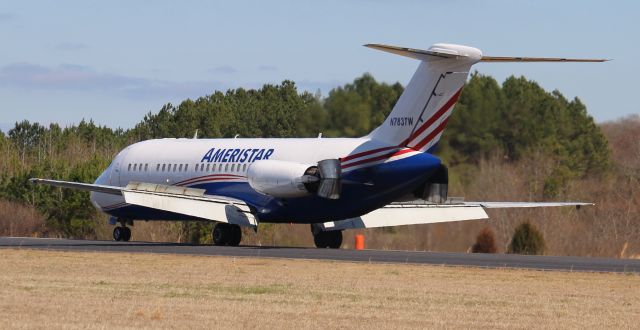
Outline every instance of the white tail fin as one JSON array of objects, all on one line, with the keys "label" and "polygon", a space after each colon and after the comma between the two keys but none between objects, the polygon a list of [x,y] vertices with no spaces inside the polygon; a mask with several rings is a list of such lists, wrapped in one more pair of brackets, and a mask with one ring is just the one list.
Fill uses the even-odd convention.
[{"label": "white tail fin", "polygon": [[426,50],[420,50],[379,45],[365,45],[373,48],[421,60],[420,65],[391,112],[382,125],[372,132],[369,137],[392,145],[405,146],[420,151],[426,151],[433,147],[438,142],[453,108],[457,100],[472,65],[478,62],[482,57],[481,51],[472,47],[444,44],[437,44]]},{"label": "white tail fin", "polygon": [[434,147],[440,139],[472,65],[478,62],[602,62],[608,60],[600,59],[552,58],[532,57],[503,57],[483,56],[480,50],[472,47],[449,44],[435,44],[427,50],[422,50],[375,44],[367,44],[368,47],[420,60],[420,65],[389,115],[382,125],[369,134],[370,138],[395,146],[408,147],[418,151],[427,151]]}]

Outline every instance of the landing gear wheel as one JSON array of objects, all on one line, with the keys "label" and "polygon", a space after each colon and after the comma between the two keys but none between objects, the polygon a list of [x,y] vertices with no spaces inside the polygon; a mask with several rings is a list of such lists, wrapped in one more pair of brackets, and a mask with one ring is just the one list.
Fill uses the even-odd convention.
[{"label": "landing gear wheel", "polygon": [[126,228],[124,227],[115,227],[113,231],[113,237],[115,241],[119,241],[123,240],[124,236],[123,228]]},{"label": "landing gear wheel", "polygon": [[214,228],[212,235],[214,245],[221,246],[227,245],[230,246],[238,246],[241,240],[242,236],[242,232],[240,226],[231,224],[223,223],[218,223]]},{"label": "landing gear wheel", "polygon": [[314,242],[317,248],[326,248],[339,249],[342,243],[342,231],[321,231],[314,234]]},{"label": "landing gear wheel", "polygon": [[229,239],[229,230],[230,232],[228,225],[224,223],[218,223],[214,228],[212,235],[214,245],[221,246],[227,245],[227,243]]},{"label": "landing gear wheel", "polygon": [[130,240],[131,236],[131,229],[128,227],[121,227],[123,230],[123,234],[124,234],[122,238],[123,241],[128,242]]},{"label": "landing gear wheel", "polygon": [[242,233],[241,229],[239,225],[229,225],[229,229],[230,235],[229,242],[228,240],[227,245],[232,246],[238,246],[241,241],[242,237]]},{"label": "landing gear wheel", "polygon": [[113,233],[113,237],[115,241],[129,241],[131,237],[131,232],[130,228],[126,227],[118,227],[118,226],[114,228]]}]

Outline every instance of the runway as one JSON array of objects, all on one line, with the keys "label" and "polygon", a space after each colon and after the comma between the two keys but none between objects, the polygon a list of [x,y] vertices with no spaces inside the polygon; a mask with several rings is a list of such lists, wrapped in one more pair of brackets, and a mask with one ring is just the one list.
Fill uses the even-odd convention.
[{"label": "runway", "polygon": [[0,237],[0,248],[20,248],[69,251],[119,252],[173,254],[270,258],[306,259],[380,263],[403,263],[437,265],[501,268],[516,268],[540,270],[580,271],[595,272],[619,272],[640,273],[640,260],[626,259],[513,255],[505,254],[482,254],[405,251],[324,249],[291,247],[267,247],[251,246],[229,247],[170,243],[134,242],[125,242],[13,237]]}]

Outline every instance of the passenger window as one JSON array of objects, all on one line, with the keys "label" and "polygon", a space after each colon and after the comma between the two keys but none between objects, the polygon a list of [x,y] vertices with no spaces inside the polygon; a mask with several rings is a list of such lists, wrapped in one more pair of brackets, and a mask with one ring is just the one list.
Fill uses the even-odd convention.
[{"label": "passenger window", "polygon": [[148,170],[148,163],[146,163],[144,167],[144,171],[147,172]]},{"label": "passenger window", "polygon": [[243,164],[243,172],[246,172],[247,165],[245,164]]},{"label": "passenger window", "polygon": [[134,164],[133,169],[133,171],[136,171],[137,169],[137,164]]},{"label": "passenger window", "polygon": [[129,162],[128,167],[128,171],[131,171],[131,165]]},{"label": "passenger window", "polygon": [[185,164],[185,169],[184,167],[185,172],[188,171],[188,164]]},{"label": "passenger window", "polygon": [[177,164],[173,164],[173,172],[176,172],[177,166]]},{"label": "passenger window", "polygon": [[156,167],[156,171],[157,173],[160,169],[160,164],[158,163]]},{"label": "passenger window", "polygon": [[183,164],[180,164],[179,167],[179,171],[182,172],[183,168]]},{"label": "passenger window", "polygon": [[218,168],[218,172],[221,172],[222,170],[222,164],[219,164]]},{"label": "passenger window", "polygon": [[207,164],[206,169],[207,172],[211,171],[210,170],[210,164]]},{"label": "passenger window", "polygon": [[225,172],[228,172],[229,170],[229,166],[228,162],[225,166]]},{"label": "passenger window", "polygon": [[234,172],[235,170],[235,164],[232,164],[231,167],[231,172]]}]

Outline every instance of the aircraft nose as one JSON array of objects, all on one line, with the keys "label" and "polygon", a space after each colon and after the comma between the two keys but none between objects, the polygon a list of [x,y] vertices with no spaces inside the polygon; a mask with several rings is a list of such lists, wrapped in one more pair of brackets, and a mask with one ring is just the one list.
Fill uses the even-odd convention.
[{"label": "aircraft nose", "polygon": [[[101,173],[99,177],[95,180],[94,184],[105,185],[111,185],[111,166],[109,166],[106,170]],[[91,192],[90,195],[90,200],[93,205],[97,208],[100,209],[100,204],[98,199],[100,199],[100,194],[95,192]]]},{"label": "aircraft nose", "polygon": [[111,170],[111,166],[106,169],[106,170],[102,172],[98,178],[96,179],[94,183],[96,184],[105,185],[111,185],[110,178]]}]

